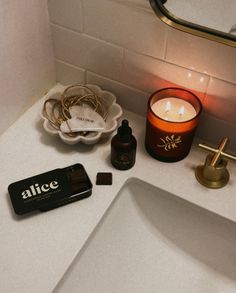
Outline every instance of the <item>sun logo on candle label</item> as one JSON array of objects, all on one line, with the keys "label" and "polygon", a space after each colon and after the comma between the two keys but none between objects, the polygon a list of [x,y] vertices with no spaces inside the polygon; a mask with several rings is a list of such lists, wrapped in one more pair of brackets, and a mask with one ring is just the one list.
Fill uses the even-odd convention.
[{"label": "sun logo on candle label", "polygon": [[164,143],[161,145],[157,145],[158,147],[162,147],[167,151],[169,151],[170,150],[178,147],[178,144],[182,143],[181,136],[175,137],[175,136],[173,133],[170,137],[168,136],[165,137],[165,140],[164,138],[160,138],[160,140]]}]

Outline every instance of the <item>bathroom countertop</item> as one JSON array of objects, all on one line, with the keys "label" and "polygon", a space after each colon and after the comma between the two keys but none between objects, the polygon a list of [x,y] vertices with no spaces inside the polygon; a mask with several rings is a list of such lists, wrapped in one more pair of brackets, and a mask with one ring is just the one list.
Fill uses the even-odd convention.
[{"label": "bathroom countertop", "polygon": [[[138,148],[135,167],[126,171],[118,171],[112,167],[109,160],[110,150],[110,138],[93,146],[79,144],[72,146],[66,145],[56,137],[49,136],[43,129],[39,115],[43,102],[42,98],[23,115],[0,138],[1,183],[0,214],[1,219],[0,230],[0,292],[9,293],[19,292],[44,293],[52,292],[56,285],[72,262],[127,179],[133,177],[138,178],[187,200],[224,217],[236,222],[236,165],[230,162],[228,167],[231,177],[229,184],[222,189],[214,190],[208,189],[200,185],[196,180],[194,174],[194,168],[205,161],[206,153],[193,146],[188,157],[178,163],[163,163],[154,159],[147,154],[144,147],[145,123],[145,118],[124,110],[124,117],[128,119],[138,142]],[[83,164],[93,184],[93,194],[88,198],[45,213],[38,213],[22,217],[15,215],[12,209],[7,189],[10,183],[57,168],[62,168],[77,163]],[[95,186],[96,172],[113,172],[113,186]]]}]

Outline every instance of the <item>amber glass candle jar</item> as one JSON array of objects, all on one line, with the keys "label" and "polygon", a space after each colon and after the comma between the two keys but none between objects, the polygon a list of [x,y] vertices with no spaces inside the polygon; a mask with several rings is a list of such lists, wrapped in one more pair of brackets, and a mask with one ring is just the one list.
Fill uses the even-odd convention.
[{"label": "amber glass candle jar", "polygon": [[161,161],[168,162],[176,162],[186,157],[190,150],[195,132],[199,121],[200,114],[202,110],[202,106],[198,97],[189,91],[179,88],[164,88],[152,94],[149,99],[146,126],[146,132],[145,143],[146,149],[151,156]]}]

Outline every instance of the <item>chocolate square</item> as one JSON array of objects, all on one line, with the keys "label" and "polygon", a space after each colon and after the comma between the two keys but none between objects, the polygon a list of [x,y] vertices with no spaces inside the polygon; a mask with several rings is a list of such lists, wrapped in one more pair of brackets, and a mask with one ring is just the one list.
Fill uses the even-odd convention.
[{"label": "chocolate square", "polygon": [[96,185],[112,185],[112,173],[108,172],[98,172],[97,174],[96,181]]}]

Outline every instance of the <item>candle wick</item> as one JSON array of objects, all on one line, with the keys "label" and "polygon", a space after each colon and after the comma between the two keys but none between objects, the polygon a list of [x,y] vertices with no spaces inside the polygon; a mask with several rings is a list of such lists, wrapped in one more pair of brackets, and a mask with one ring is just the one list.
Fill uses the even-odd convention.
[{"label": "candle wick", "polygon": [[171,109],[171,102],[169,101],[168,100],[165,106],[165,113],[168,113]]},{"label": "candle wick", "polygon": [[182,118],[183,113],[184,115],[185,110],[184,106],[181,106],[178,112],[179,116],[179,118]]}]

